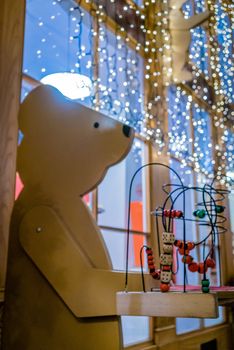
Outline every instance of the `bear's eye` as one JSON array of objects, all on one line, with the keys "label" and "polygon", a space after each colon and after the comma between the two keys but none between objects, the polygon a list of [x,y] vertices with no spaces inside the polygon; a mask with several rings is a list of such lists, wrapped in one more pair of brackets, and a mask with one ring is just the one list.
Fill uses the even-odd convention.
[{"label": "bear's eye", "polygon": [[93,126],[95,127],[93,128],[98,128],[99,127],[99,123],[97,122],[95,122]]}]

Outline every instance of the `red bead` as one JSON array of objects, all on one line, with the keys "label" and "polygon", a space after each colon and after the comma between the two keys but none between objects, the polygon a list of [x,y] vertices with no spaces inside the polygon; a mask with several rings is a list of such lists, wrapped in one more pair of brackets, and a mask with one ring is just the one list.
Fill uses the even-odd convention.
[{"label": "red bead", "polygon": [[203,265],[205,264],[202,262],[200,264],[199,262],[198,268],[198,272],[201,274],[207,271],[207,265]]},{"label": "red bead", "polygon": [[155,268],[155,265],[153,264],[148,264],[149,269],[151,269]]},{"label": "red bead", "polygon": [[146,250],[146,254],[148,255],[152,255],[153,253],[152,249],[148,248]]},{"label": "red bead", "polygon": [[183,216],[183,212],[179,210],[176,210],[176,214],[175,212],[177,218],[181,218]]},{"label": "red bead", "polygon": [[171,266],[169,265],[162,265],[162,271],[171,271]]},{"label": "red bead", "polygon": [[189,255],[186,255],[182,257],[181,261],[184,263],[188,264],[192,263],[193,259],[193,257]]},{"label": "red bead", "polygon": [[189,254],[189,250],[184,249],[186,250],[183,249],[185,248],[179,248],[178,251],[180,255],[188,255]]},{"label": "red bead", "polygon": [[179,240],[175,240],[174,244],[176,247],[180,247],[181,241]]},{"label": "red bead", "polygon": [[159,280],[160,278],[160,272],[162,271],[159,270],[157,270],[152,273],[151,274],[153,278]]},{"label": "red bead", "polygon": [[206,262],[206,266],[212,268],[214,268],[216,265],[215,260],[211,258],[207,258]]},{"label": "red bead", "polygon": [[170,285],[166,283],[162,283],[161,282],[160,287],[161,292],[168,292],[170,288]]},{"label": "red bead", "polygon": [[198,270],[198,264],[195,262],[191,262],[188,266],[189,271],[192,272],[197,272]]},{"label": "red bead", "polygon": [[194,249],[195,245],[195,243],[193,242],[187,242],[187,248],[189,251]]},{"label": "red bead", "polygon": [[176,216],[176,211],[175,210],[171,210],[170,216],[171,218],[175,218]]},{"label": "red bead", "polygon": [[150,262],[154,260],[154,258],[151,254],[150,256],[147,256],[148,263],[149,262]]}]

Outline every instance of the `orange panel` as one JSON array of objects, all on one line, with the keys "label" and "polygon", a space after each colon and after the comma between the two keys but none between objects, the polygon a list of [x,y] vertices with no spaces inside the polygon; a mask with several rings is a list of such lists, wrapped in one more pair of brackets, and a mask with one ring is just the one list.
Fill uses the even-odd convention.
[{"label": "orange panel", "polygon": [[[143,207],[142,202],[136,201],[135,202],[131,202],[131,228],[132,230],[143,231]],[[142,246],[144,243],[144,237],[140,235],[133,235],[133,240],[134,260],[134,266],[139,267],[140,267],[140,250]],[[144,265],[144,261],[143,259],[143,263]]]},{"label": "orange panel", "polygon": [[15,200],[17,199],[24,186],[22,182],[18,173],[16,173],[16,177],[15,192]]}]

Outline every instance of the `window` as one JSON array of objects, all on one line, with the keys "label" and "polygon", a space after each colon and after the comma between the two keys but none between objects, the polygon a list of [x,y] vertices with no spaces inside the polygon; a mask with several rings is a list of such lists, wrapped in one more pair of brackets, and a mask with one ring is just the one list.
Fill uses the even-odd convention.
[{"label": "window", "polygon": [[[191,44],[189,50],[190,64],[195,75],[193,81],[185,84],[171,85],[168,81],[164,84],[163,76],[167,70],[166,61],[170,62],[170,51],[167,14],[169,10],[169,2],[160,2],[155,5],[158,10],[154,17],[153,32],[148,34],[148,23],[144,24],[144,19],[154,2],[146,3],[145,12],[140,10],[144,7],[142,0],[122,2],[100,1],[81,2],[83,7],[77,6],[77,2],[70,0],[50,0],[42,3],[42,0],[28,0],[27,5],[23,72],[22,99],[47,74],[66,71],[83,74],[91,79],[93,86],[91,96],[79,101],[135,128],[136,136],[130,153],[122,162],[109,169],[105,179],[94,192],[86,195],[84,199],[92,209],[100,227],[113,264],[113,269],[121,271],[125,270],[126,240],[126,232],[128,209],[128,191],[132,176],[139,167],[149,161],[149,142],[159,150],[157,154],[159,163],[162,152],[167,151],[173,168],[179,172],[184,182],[192,186],[205,181],[209,182],[214,170],[214,161],[213,156],[215,151],[212,122],[218,120],[212,107],[216,104],[214,89],[210,86],[213,70],[210,54],[212,47],[208,30],[201,26],[191,31]],[[131,227],[129,267],[131,271],[140,271],[139,248],[148,241],[151,229],[149,223],[149,178],[147,170],[138,174],[134,181],[131,202]],[[224,5],[217,0],[217,42],[222,49],[218,51],[222,67],[218,66],[223,91],[228,100],[224,103],[230,103],[231,96],[230,41],[230,20]],[[122,325],[125,347],[150,339],[150,317],[122,317]],[[179,334],[215,324],[224,320],[221,311],[220,318],[215,321],[192,319],[177,319],[177,333]],[[228,161],[227,168],[233,172],[233,133],[225,127],[224,140]],[[182,7],[186,17],[205,10],[205,0],[188,0]],[[191,216],[200,195],[189,189],[186,193],[187,200],[186,215]],[[187,222],[188,239],[197,240],[205,233],[194,222]],[[200,284],[200,275],[187,273],[188,284]],[[210,275],[213,284],[219,283],[219,263],[216,272]],[[179,238],[182,231],[181,222],[177,221],[174,228]],[[203,253],[199,247],[192,254],[198,262]],[[148,96],[144,96],[144,79],[148,80]],[[179,273],[176,277],[176,284],[183,284],[183,276]],[[175,208],[181,209],[181,197],[176,201]],[[141,122],[148,117],[149,129]],[[219,245],[217,241],[214,253],[218,256]],[[149,38],[148,47],[139,46]],[[179,260],[179,268],[183,271],[183,263]],[[168,149],[164,148],[168,138]],[[146,140],[141,136],[144,130]],[[223,67],[229,74],[224,74]],[[175,181],[172,173],[171,182]],[[147,111],[143,110],[147,104]]]},{"label": "window", "polygon": [[196,103],[193,103],[192,108],[192,117],[194,132],[194,161],[198,163],[198,167],[202,170],[201,171],[207,175],[213,176],[213,160],[211,130],[211,119],[208,113]]},{"label": "window", "polygon": [[[137,169],[142,165],[148,162],[146,151],[147,149],[144,142],[136,138],[131,151],[125,160],[110,169],[104,180],[99,187],[98,192],[98,210],[99,208],[98,222],[102,229],[103,235],[110,252],[114,269],[125,270],[126,242],[126,231],[128,215],[128,201],[130,180]],[[131,226],[130,255],[129,260],[131,270],[140,270],[139,252],[142,245],[146,244],[146,240],[149,229],[148,224],[149,220],[146,215],[148,211],[148,204],[146,200],[146,183],[145,172],[140,172],[136,177],[133,186],[131,201]]]},{"label": "window", "polygon": [[[222,323],[225,319],[223,309],[221,306],[219,309],[219,318],[215,319],[198,319],[176,318],[176,328],[177,334],[181,334],[197,330],[203,327],[210,327]],[[197,175],[193,172],[192,168],[181,166],[181,162],[171,159],[171,167],[179,173],[183,182],[191,187],[196,186],[202,187],[205,183],[209,183],[209,180],[204,177],[206,176]],[[186,223],[186,239],[193,241],[201,241],[208,233],[208,229],[205,225],[200,225],[194,222],[188,221]],[[203,202],[202,193],[192,190],[188,190],[185,195],[186,205],[186,210],[185,217],[189,219],[193,219],[193,213],[196,208],[195,203]],[[219,245],[219,239],[216,237],[214,254],[216,263],[216,268],[211,270],[210,268],[207,273],[207,278],[209,278],[211,286],[220,286],[220,268]],[[203,261],[205,256],[207,255],[210,250],[210,240],[207,240],[206,245],[199,245],[191,254],[196,262]],[[202,274],[189,272],[186,268],[186,283],[189,285],[201,285]],[[181,256],[179,255],[178,263],[179,271],[176,277],[176,284],[180,285],[183,284],[183,264],[181,261]],[[174,231],[177,239],[182,239],[182,221],[175,221],[174,227]],[[181,196],[178,200],[175,204],[175,209],[182,210],[183,205]],[[171,172],[171,180],[173,184],[179,183],[175,176]],[[210,201],[208,197],[206,201]]]},{"label": "window", "polygon": [[168,131],[169,141],[169,147],[170,151],[174,156],[179,157],[184,159],[188,159],[191,155],[192,151],[192,138],[190,124],[191,117],[190,116],[190,103],[189,98],[185,91],[182,91],[180,87],[172,85],[168,88],[168,125],[169,133]]},{"label": "window", "polygon": [[[212,142],[211,117],[204,109],[201,105],[193,101],[193,96],[188,94],[185,88],[181,87],[170,86],[168,89],[168,108],[169,146],[171,157],[170,165],[180,176],[183,183],[187,186],[193,187],[198,186],[202,186],[206,183],[210,183],[210,178],[213,178],[213,155]],[[186,208],[185,217],[189,219],[186,223],[186,239],[193,241],[201,241],[208,233],[207,228],[189,220],[194,219],[193,212],[198,208],[195,204],[203,201],[200,193],[192,189],[185,192]],[[224,314],[221,307],[219,311],[220,315],[217,320],[208,320],[180,318],[176,319],[176,324],[177,334],[181,334],[200,329],[202,327],[207,327],[224,322]],[[216,260],[216,268],[206,274],[214,287],[220,284],[219,242],[216,238],[214,255]],[[201,246],[196,247],[192,252],[193,260],[198,262],[204,260],[203,256],[208,254],[210,247],[210,243],[208,239],[205,247]],[[199,273],[193,273],[186,269],[186,283],[189,285],[200,285],[202,277]],[[180,285],[184,283],[183,265],[180,254],[177,261],[179,270],[175,278],[176,284]],[[183,233],[182,221],[176,220],[173,227],[177,239],[182,239],[182,231]],[[183,199],[181,195],[174,204],[174,208],[181,211],[183,207]],[[178,180],[172,171],[170,174],[172,184],[178,184]],[[176,198],[177,192],[176,192],[172,199]],[[171,190],[176,189],[172,186]]]},{"label": "window", "polygon": [[234,88],[233,69],[233,41],[232,32],[231,15],[230,11],[230,17],[227,8],[227,4],[222,2],[221,0],[217,0],[215,9],[216,21],[217,38],[216,39],[218,43],[219,51],[218,49],[219,59],[218,67],[219,77],[221,81],[221,91],[226,98],[226,103],[234,103],[234,96],[233,92]]},{"label": "window", "polygon": [[[189,52],[189,57],[191,61],[205,76],[209,76],[209,63],[208,44],[208,40],[207,36],[206,29],[204,29],[204,25],[191,29],[191,42]],[[183,6],[183,11],[185,16],[188,17],[192,16],[197,13],[205,11],[205,1],[190,1],[192,0],[186,2]],[[206,27],[208,28],[208,24]]]},{"label": "window", "polygon": [[100,54],[99,65],[99,72],[100,80],[99,91],[100,107],[101,111],[119,119],[121,121],[134,127],[136,131],[140,132],[142,127],[143,113],[143,59],[138,53],[127,46],[123,39],[118,35],[111,32],[105,25],[101,25],[99,30],[100,34],[99,39]]}]

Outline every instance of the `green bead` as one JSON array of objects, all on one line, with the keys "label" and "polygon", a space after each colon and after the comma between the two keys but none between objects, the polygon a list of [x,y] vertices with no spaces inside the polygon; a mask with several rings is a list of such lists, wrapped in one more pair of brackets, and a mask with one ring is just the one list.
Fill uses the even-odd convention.
[{"label": "green bead", "polygon": [[220,205],[216,205],[215,208],[216,213],[220,213],[224,212],[225,208],[225,207]]},{"label": "green bead", "polygon": [[202,287],[209,287],[210,283],[209,279],[203,279],[202,282]]},{"label": "green bead", "polygon": [[197,216],[200,218],[204,218],[206,214],[205,210],[203,209],[197,211]]},{"label": "green bead", "polygon": [[209,293],[209,287],[202,287],[202,292],[205,293]]},{"label": "green bead", "polygon": [[200,218],[204,218],[206,214],[206,211],[203,209],[198,209],[194,211],[193,214],[195,216]]}]

